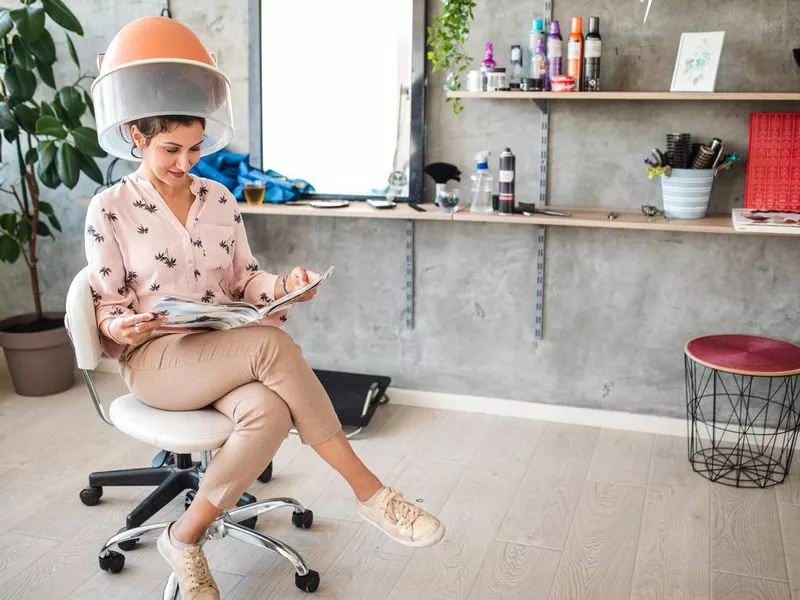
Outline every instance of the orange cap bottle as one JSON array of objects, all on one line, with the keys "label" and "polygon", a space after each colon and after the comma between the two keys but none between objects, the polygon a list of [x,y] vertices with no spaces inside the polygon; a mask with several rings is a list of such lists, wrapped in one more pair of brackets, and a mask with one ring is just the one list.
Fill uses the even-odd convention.
[{"label": "orange cap bottle", "polygon": [[584,39],[582,31],[582,17],[573,17],[571,31],[568,41],[567,64],[567,74],[575,79],[575,90],[578,91],[582,90],[583,53]]}]

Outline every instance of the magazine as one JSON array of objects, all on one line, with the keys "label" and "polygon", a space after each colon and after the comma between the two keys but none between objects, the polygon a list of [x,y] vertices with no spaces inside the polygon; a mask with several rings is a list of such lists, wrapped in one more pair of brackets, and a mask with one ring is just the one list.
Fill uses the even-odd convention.
[{"label": "magazine", "polygon": [[233,329],[259,320],[271,314],[288,310],[291,302],[296,298],[317,287],[330,276],[334,269],[332,265],[318,278],[301,288],[292,292],[269,304],[260,307],[244,302],[207,303],[174,296],[163,296],[150,312],[166,317],[166,322],[155,330],[154,337],[171,333],[181,333]]},{"label": "magazine", "polygon": [[732,212],[732,220],[735,231],[744,232],[753,232],[800,235],[800,212],[779,211],[734,208]]}]

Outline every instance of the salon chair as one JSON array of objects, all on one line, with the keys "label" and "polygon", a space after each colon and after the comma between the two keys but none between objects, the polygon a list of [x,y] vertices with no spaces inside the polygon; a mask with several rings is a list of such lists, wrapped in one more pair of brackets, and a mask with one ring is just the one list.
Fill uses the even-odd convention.
[{"label": "salon chair", "polygon": [[[87,506],[98,504],[106,486],[158,486],[152,493],[127,515],[126,526],[106,541],[99,553],[100,568],[111,573],[119,573],[125,565],[125,555],[111,549],[115,546],[124,551],[133,550],[140,539],[159,536],[169,522],[145,524],[154,515],[182,493],[186,492],[185,508],[191,503],[214,451],[222,447],[233,429],[233,421],[211,407],[193,411],[165,411],[152,408],[139,401],[133,394],[127,394],[113,400],[105,411],[90,374],[98,365],[102,354],[94,306],[89,284],[89,270],[87,266],[74,279],[67,294],[65,323],[76,357],[78,367],[84,378],[96,410],[105,423],[138,440],[152,445],[160,450],[151,467],[89,474],[89,485],[80,492],[80,500]],[[289,507],[293,509],[292,522],[296,527],[306,529],[313,525],[313,514],[293,498],[278,498],[259,501],[252,495],[244,493],[234,509],[222,514],[208,529],[207,539],[231,537],[275,552],[290,561],[295,568],[295,585],[303,591],[314,592],[319,586],[319,573],[308,568],[303,559],[296,551],[282,542],[254,530],[258,515],[277,508]],[[177,596],[177,589],[171,576],[164,595]],[[260,477],[259,481],[268,481],[272,473],[271,463]],[[193,461],[192,453],[200,455],[200,461]]]}]

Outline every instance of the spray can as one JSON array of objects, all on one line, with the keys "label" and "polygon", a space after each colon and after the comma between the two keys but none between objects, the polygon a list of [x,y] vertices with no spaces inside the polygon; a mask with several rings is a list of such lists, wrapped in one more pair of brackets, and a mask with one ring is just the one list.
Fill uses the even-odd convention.
[{"label": "spray can", "polygon": [[515,206],[515,157],[510,148],[505,148],[501,154],[499,160],[499,193],[498,212],[501,214],[513,214]]},{"label": "spray can", "polygon": [[562,39],[560,31],[559,20],[553,20],[550,25],[550,32],[547,38],[546,54],[548,63],[548,69],[545,84],[545,89],[549,91],[552,88],[550,84],[552,77],[562,74]]},{"label": "spray can", "polygon": [[595,92],[600,91],[600,79],[602,47],[602,40],[599,30],[599,17],[589,17],[589,32],[585,38],[584,53],[585,64],[584,67],[584,91]]}]

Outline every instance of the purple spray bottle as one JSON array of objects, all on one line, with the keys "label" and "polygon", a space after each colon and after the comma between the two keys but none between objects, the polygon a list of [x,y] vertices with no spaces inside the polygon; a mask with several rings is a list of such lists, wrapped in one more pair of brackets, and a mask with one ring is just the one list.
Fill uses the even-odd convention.
[{"label": "purple spray bottle", "polygon": [[563,52],[559,21],[553,20],[550,26],[550,31],[547,38],[547,59],[548,67],[546,76],[545,87],[547,91],[551,91],[551,80],[553,76],[562,74],[562,52]]}]

